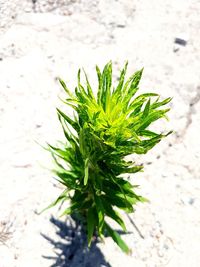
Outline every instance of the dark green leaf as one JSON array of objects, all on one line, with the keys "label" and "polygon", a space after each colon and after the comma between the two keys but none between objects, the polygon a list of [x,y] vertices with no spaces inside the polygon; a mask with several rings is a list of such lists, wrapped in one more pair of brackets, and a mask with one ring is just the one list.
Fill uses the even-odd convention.
[{"label": "dark green leaf", "polygon": [[78,133],[79,131],[79,127],[77,123],[71,119],[68,117],[70,116],[68,116],[61,111],[57,108],[57,112],[72,126]]},{"label": "dark green leaf", "polygon": [[108,233],[117,244],[124,252],[128,254],[132,252],[131,251],[124,241],[122,239],[119,234],[115,231],[106,223],[105,222],[105,227]]},{"label": "dark green leaf", "polygon": [[98,222],[99,220],[98,226],[99,234],[101,235],[104,224],[104,209],[102,203],[101,198],[96,195],[95,194],[95,199],[94,197],[97,212],[98,216]]},{"label": "dark green leaf", "polygon": [[121,226],[124,231],[127,231],[124,223],[120,215],[118,215],[120,214],[116,212],[108,202],[104,201],[102,202],[105,210],[106,215],[113,219],[115,221]]}]

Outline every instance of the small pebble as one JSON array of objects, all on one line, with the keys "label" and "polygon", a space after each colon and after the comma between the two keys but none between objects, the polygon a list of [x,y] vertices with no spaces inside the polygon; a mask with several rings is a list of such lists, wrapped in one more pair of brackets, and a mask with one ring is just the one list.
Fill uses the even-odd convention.
[{"label": "small pebble", "polygon": [[193,205],[193,204],[195,200],[194,198],[190,198],[189,200],[189,204],[192,205]]},{"label": "small pebble", "polygon": [[117,27],[120,28],[125,28],[127,26],[124,24],[117,24]]},{"label": "small pebble", "polygon": [[174,43],[182,46],[186,46],[187,45],[187,41],[181,38],[175,38]]},{"label": "small pebble", "polygon": [[164,244],[163,247],[166,251],[167,250],[169,249],[169,246],[166,244]]}]

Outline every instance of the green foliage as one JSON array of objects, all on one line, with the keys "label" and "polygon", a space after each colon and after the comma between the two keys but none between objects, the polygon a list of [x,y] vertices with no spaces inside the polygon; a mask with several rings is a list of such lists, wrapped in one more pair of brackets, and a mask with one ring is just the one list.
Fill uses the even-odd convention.
[{"label": "green foliage", "polygon": [[134,162],[126,161],[125,156],[135,153],[138,154],[145,154],[171,132],[164,134],[154,132],[149,130],[149,126],[155,121],[161,118],[165,118],[169,108],[165,109],[158,109],[170,102],[172,98],[168,98],[163,101],[159,101],[159,96],[154,93],[150,93],[142,94],[134,98],[139,88],[139,84],[143,70],[137,71],[125,82],[125,76],[127,68],[127,62],[121,73],[118,84],[114,89],[112,85],[112,64],[110,61],[104,68],[102,72],[96,67],[98,82],[98,89],[97,96],[95,96],[85,73],[85,86],[81,84],[80,69],[78,72],[78,83],[74,94],[70,91],[62,80],[59,80],[67,95],[64,103],[74,109],[75,113],[74,118],[70,118],[67,114],[57,109],[59,119],[63,129],[65,137],[65,141],[61,147],[48,146],[56,165],[55,173],[59,182],[63,184],[66,188],[54,203],[49,206],[50,207],[70,199],[70,206],[63,211],[62,215],[73,214],[80,214],[86,225],[89,246],[93,236],[96,232],[101,237],[108,233],[124,252],[128,253],[129,249],[118,233],[109,226],[107,219],[109,217],[119,224],[118,225],[126,232],[126,227],[119,213],[120,209],[130,213],[134,211],[133,206],[138,202],[145,202],[144,198],[136,194],[134,186],[122,176],[126,173],[135,173],[142,170],[144,166],[136,165]]}]

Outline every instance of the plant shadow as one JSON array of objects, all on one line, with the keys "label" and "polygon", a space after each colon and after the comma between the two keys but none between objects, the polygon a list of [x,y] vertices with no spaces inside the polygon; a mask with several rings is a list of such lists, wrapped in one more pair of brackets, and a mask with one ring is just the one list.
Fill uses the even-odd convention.
[{"label": "plant shadow", "polygon": [[53,250],[56,256],[42,256],[45,258],[51,260],[52,264],[51,263],[50,267],[107,267],[112,267],[105,259],[102,253],[97,245],[98,241],[94,240],[91,245],[90,249],[88,249],[87,244],[87,238],[82,226],[79,222],[75,220],[68,216],[65,221],[57,220],[52,216],[49,221],[55,226],[56,230],[56,237],[58,237],[58,241],[42,233],[40,234],[53,246]]}]

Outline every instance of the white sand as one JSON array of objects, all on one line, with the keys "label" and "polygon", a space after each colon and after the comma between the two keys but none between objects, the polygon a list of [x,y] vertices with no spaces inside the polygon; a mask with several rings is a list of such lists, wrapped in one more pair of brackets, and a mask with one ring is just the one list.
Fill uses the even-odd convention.
[{"label": "white sand", "polygon": [[[38,1],[34,5],[29,1],[0,1],[0,142],[1,146],[0,163],[0,221],[14,224],[11,226],[12,236],[7,242],[7,247],[0,244],[0,267],[95,266],[109,266],[106,261],[113,267],[165,267],[196,267],[200,266],[200,255],[199,251],[200,241],[200,126],[200,44],[199,32],[200,24],[200,0],[181,0],[171,1],[167,0],[119,1]],[[57,235],[55,227],[49,220],[52,213],[56,219],[59,213],[55,209],[38,216],[37,212],[50,203],[60,191],[49,173],[40,167],[39,163],[49,166],[50,156],[36,144],[35,140],[43,144],[47,141],[52,143],[62,136],[55,109],[60,103],[57,97],[61,92],[55,78],[60,76],[67,81],[71,88],[75,87],[77,69],[82,66],[87,70],[91,80],[96,84],[94,68],[96,64],[103,66],[109,59],[113,60],[115,77],[125,60],[129,59],[129,69],[130,73],[144,66],[145,69],[140,91],[152,91],[160,93],[162,97],[172,96],[173,100],[171,105],[170,122],[163,122],[163,129],[173,129],[174,133],[160,144],[147,155],[139,157],[139,161],[146,163],[145,172],[133,176],[132,182],[141,185],[140,193],[150,199],[151,203],[137,206],[135,214],[130,216],[145,238],[141,238],[133,225],[125,215],[130,234],[123,236],[133,251],[132,256],[125,256],[110,239],[106,237],[105,244],[100,244],[89,254],[85,254],[79,248],[68,266],[62,258],[56,265],[56,256],[53,245],[40,235],[42,233],[59,242],[66,242],[63,238]],[[186,39],[186,46],[174,44],[175,37]],[[48,260],[41,256],[50,256],[55,257]]]}]

